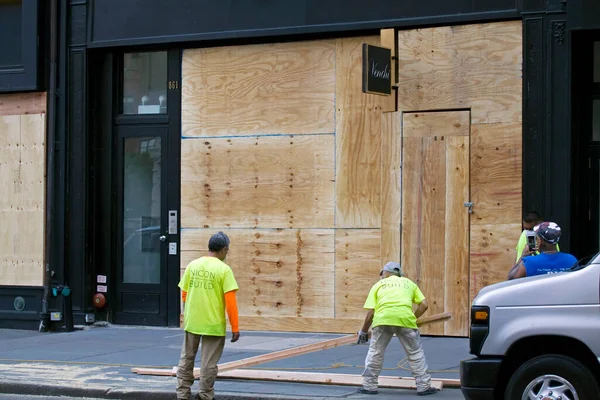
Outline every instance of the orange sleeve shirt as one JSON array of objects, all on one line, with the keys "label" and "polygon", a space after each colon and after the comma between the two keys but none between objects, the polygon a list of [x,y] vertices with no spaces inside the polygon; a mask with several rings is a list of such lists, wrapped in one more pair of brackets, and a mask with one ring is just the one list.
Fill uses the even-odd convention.
[{"label": "orange sleeve shirt", "polygon": [[[225,299],[226,309],[232,328],[232,332],[239,332],[239,320],[237,304],[236,295],[236,291],[231,291],[224,294]],[[187,292],[182,290],[182,299],[184,303],[187,298]]]}]

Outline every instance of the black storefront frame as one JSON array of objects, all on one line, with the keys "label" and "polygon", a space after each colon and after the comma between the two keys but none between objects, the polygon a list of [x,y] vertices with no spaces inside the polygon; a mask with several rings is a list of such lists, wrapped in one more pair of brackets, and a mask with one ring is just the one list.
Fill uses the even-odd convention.
[{"label": "black storefront frame", "polygon": [[[223,29],[198,32],[196,36],[182,34],[104,42],[92,40],[93,29],[99,18],[112,22],[111,13],[130,14],[124,6],[109,10],[108,14],[93,16],[94,4],[99,0],[60,0],[60,52],[58,62],[56,129],[56,185],[54,218],[51,268],[56,271],[58,280],[69,280],[79,295],[73,297],[76,322],[80,323],[85,313],[94,311],[90,301],[94,285],[94,257],[103,250],[97,237],[99,230],[97,213],[99,200],[93,194],[104,196],[103,191],[95,191],[93,182],[103,173],[96,167],[111,168],[105,163],[96,163],[98,157],[110,161],[112,156],[103,147],[99,157],[93,144],[100,124],[98,106],[103,107],[94,91],[98,70],[106,76],[106,68],[95,66],[119,47],[119,51],[139,51],[169,47],[204,47],[318,39],[379,33],[379,29],[388,28],[407,29],[436,26],[499,21],[521,17],[523,24],[523,209],[537,208],[548,219],[555,219],[568,231],[577,227],[571,224],[575,205],[569,191],[575,171],[571,168],[577,147],[573,142],[575,104],[571,105],[572,85],[569,75],[571,68],[571,28],[582,29],[588,28],[590,16],[584,21],[578,10],[584,2],[591,4],[596,0],[519,0],[504,2],[510,9],[479,13],[470,12],[466,2],[456,2],[465,8],[447,15],[426,15],[431,10],[438,10],[435,4],[429,4],[421,14],[409,18],[371,19],[366,11],[364,20],[347,23],[330,22],[342,14],[358,12],[362,4],[349,4],[335,15],[324,12],[321,23],[290,26],[284,18],[277,29],[227,30],[227,25]],[[244,17],[247,21],[260,20],[268,15],[262,7],[271,4],[255,0],[227,0],[226,3],[244,2],[256,4]],[[71,208],[83,198],[76,188],[82,183],[84,207]],[[162,2],[146,1],[145,7],[156,10]],[[573,239],[566,236],[561,243],[567,251]],[[167,23],[177,26],[181,21],[168,19]],[[196,14],[190,13],[183,18],[195,18]],[[555,157],[562,162],[556,166]],[[593,28],[600,27],[600,19]]]}]

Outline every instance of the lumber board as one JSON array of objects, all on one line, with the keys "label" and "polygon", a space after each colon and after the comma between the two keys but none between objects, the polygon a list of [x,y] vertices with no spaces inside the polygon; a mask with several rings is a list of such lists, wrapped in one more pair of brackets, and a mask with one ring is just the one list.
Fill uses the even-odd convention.
[{"label": "lumber board", "polygon": [[[393,86],[397,82],[396,75],[396,62],[395,58],[396,54],[396,32],[394,28],[390,29],[380,29],[380,42],[381,46],[391,49],[391,63],[390,67],[391,71],[391,82]],[[382,111],[386,113],[396,111],[397,104],[396,97],[396,91],[392,88],[391,95],[386,97],[386,98],[382,103]]]},{"label": "lumber board", "polygon": [[386,100],[384,96],[362,94],[362,43],[379,45],[380,37],[343,38],[337,40],[336,55],[336,183],[335,191],[336,201],[336,228],[381,228],[381,125],[382,103]]},{"label": "lumber board", "polygon": [[470,298],[471,302],[477,294],[483,287],[506,280],[509,270],[514,264],[516,257],[515,247],[521,232],[521,223],[517,224],[471,225],[470,242],[471,242],[470,253],[470,285],[471,289]]},{"label": "lumber board", "polygon": [[[257,365],[310,353],[334,348],[354,343],[358,340],[356,333],[344,336],[293,348],[278,351],[221,364],[218,365],[219,373]],[[177,366],[171,369],[161,368],[139,368],[131,368],[131,372],[143,375],[175,376],[177,371]],[[441,322],[446,321],[452,318],[452,313],[442,313],[439,314],[422,317],[417,320],[417,325],[420,327]],[[196,376],[200,372],[200,368],[194,368],[194,373]]]},{"label": "lumber board", "polygon": [[471,183],[472,189],[472,199],[474,206],[472,217],[472,224],[477,225],[502,224],[516,224],[521,223],[522,213],[522,128],[521,123],[473,124],[472,131]]},{"label": "lumber board", "polygon": [[184,50],[182,64],[182,136],[211,136],[269,134],[300,134],[333,133],[335,110],[335,59],[336,45],[334,40],[311,41],[190,49]]},{"label": "lumber board", "polygon": [[41,286],[43,281],[44,221],[45,197],[45,114],[0,115],[0,187],[2,191],[0,198],[0,220],[4,222],[5,229],[0,232],[0,273],[2,284],[20,286]]},{"label": "lumber board", "polygon": [[[322,373],[259,370],[246,370],[240,369],[231,371],[223,372],[219,371],[218,378],[223,379],[257,380],[268,381],[320,384],[347,386],[362,386],[363,378],[361,375]],[[416,383],[414,378],[399,379],[398,377],[390,376],[380,376],[378,380],[378,386],[381,388],[406,389],[416,389]],[[440,390],[444,387],[444,382],[440,380],[432,379],[431,385]]]},{"label": "lumber board", "polygon": [[[422,221],[420,244],[422,248],[416,270],[416,281],[428,300],[429,308],[432,313],[439,313],[445,311],[444,293],[445,267],[444,269],[445,245],[444,239],[447,227],[445,222],[446,206],[446,141],[430,137],[420,139],[423,143],[422,162],[421,166],[423,187],[421,196],[422,206],[422,213],[420,217]],[[444,325],[436,325],[422,329],[422,334],[439,335],[444,335]]]},{"label": "lumber board", "polygon": [[381,264],[383,265],[390,261],[400,261],[401,229],[401,201],[402,195],[401,191],[402,185],[401,160],[402,156],[402,141],[401,130],[402,126],[401,113],[384,113],[382,116],[382,143],[381,150],[382,156],[381,165],[382,181],[381,185],[382,189],[382,210],[381,233]]},{"label": "lumber board", "polygon": [[522,122],[522,21],[507,21],[398,31],[398,109],[403,111],[456,109],[470,107],[472,115],[470,123]]},{"label": "lumber board", "polygon": [[470,136],[470,115],[469,111],[449,111],[444,112],[408,113],[404,114],[403,123],[403,136],[407,138],[410,137],[429,137]]},{"label": "lumber board", "polygon": [[46,92],[35,92],[31,93],[26,93],[4,94],[0,95],[0,116],[18,115],[37,114],[42,114],[46,113]]},{"label": "lumber board", "polygon": [[[224,231],[231,239],[231,247],[226,261],[233,271],[240,289],[237,294],[240,319],[251,316],[259,317],[263,322],[258,324],[260,330],[266,330],[268,321],[280,321],[277,317],[316,318],[334,318],[334,231],[321,229],[232,229]],[[189,262],[206,254],[209,237],[218,231],[214,229],[181,229],[181,271],[182,275]],[[275,325],[267,328],[275,330],[285,330]],[[312,328],[318,330],[318,323]]]},{"label": "lumber board", "polygon": [[445,310],[452,312],[454,318],[443,325],[445,336],[468,336],[469,332],[469,217],[468,209],[464,208],[464,202],[469,200],[469,136],[451,136],[446,138],[446,200],[445,260],[444,297]]},{"label": "lumber board", "polygon": [[381,231],[377,229],[337,229],[335,235],[335,318],[364,318],[365,312],[363,306],[371,287],[380,279],[379,274],[382,265],[380,260],[381,248]]},{"label": "lumber board", "polygon": [[334,228],[334,192],[335,180],[334,135],[299,136],[289,137],[261,137],[194,139],[182,140],[181,169],[181,228]]}]

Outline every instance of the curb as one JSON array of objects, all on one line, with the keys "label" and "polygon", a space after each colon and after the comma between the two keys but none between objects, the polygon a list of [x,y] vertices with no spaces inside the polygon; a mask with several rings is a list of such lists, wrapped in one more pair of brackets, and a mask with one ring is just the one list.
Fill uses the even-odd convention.
[{"label": "curb", "polygon": [[[0,393],[7,394],[60,397],[104,399],[137,400],[141,399],[148,400],[176,400],[176,395],[174,389],[171,391],[148,391],[132,389],[103,387],[64,386],[51,384],[34,383],[15,381],[0,380]],[[217,392],[214,397],[219,400],[257,400],[258,398],[268,400],[305,400],[309,399],[320,400],[326,400],[333,397],[318,397],[274,395],[259,394],[252,395],[237,393]]]}]

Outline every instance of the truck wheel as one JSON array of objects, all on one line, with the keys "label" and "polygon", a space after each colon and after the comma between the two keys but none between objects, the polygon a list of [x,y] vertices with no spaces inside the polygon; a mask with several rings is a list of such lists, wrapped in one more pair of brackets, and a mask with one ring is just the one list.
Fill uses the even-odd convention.
[{"label": "truck wheel", "polygon": [[580,362],[572,358],[560,355],[545,355],[531,359],[519,367],[509,380],[505,393],[505,400],[532,400],[547,399],[551,400],[560,399],[579,400],[600,399],[600,391],[594,375]]}]

